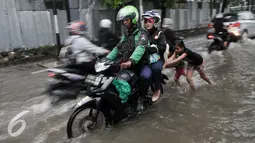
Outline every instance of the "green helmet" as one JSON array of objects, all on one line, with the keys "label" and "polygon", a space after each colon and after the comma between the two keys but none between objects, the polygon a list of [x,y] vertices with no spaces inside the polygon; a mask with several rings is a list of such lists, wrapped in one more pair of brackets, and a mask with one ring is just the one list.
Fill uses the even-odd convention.
[{"label": "green helmet", "polygon": [[139,18],[139,14],[137,8],[131,5],[127,5],[129,6],[126,6],[120,9],[118,13],[117,14],[116,20],[119,21],[121,21],[127,18],[130,18],[132,20],[132,24],[137,24],[137,22]]}]

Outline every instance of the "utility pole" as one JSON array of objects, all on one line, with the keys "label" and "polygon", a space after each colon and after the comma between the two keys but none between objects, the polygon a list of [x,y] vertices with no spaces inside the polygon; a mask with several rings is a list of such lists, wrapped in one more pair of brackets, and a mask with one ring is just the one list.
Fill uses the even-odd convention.
[{"label": "utility pole", "polygon": [[252,7],[251,8],[252,2],[251,1],[253,0],[249,0],[249,11],[251,11],[251,9]]},{"label": "utility pole", "polygon": [[253,13],[254,9],[253,11],[254,0],[252,0],[251,3],[251,10]]},{"label": "utility pole", "polygon": [[66,13],[67,13],[67,20],[69,24],[71,22],[70,9],[69,0],[64,0]]},{"label": "utility pole", "polygon": [[61,48],[60,44],[61,46],[60,39],[60,35],[59,31],[58,18],[56,6],[56,0],[53,0],[53,11],[54,19],[55,29],[56,35],[57,49],[57,61],[58,59],[59,61],[58,56],[60,52]]},{"label": "utility pole", "polygon": [[140,23],[142,28],[144,28],[144,26],[142,20],[142,14],[144,13],[143,10],[143,0],[139,0],[139,4],[140,16],[139,14],[140,19],[139,17],[141,23]]},{"label": "utility pole", "polygon": [[212,0],[209,0],[210,12],[210,18],[212,18],[212,8],[213,10]]},{"label": "utility pole", "polygon": [[[165,0],[159,0],[155,2],[159,3],[158,4],[161,10],[161,19],[163,20],[166,16],[166,11]],[[161,22],[161,26],[162,28],[163,21]]]},{"label": "utility pole", "polygon": [[[164,0],[160,3],[162,3],[161,6],[162,6],[161,13],[162,21],[165,17],[166,19],[166,10],[165,1]],[[161,26],[162,28],[163,21],[161,22]]]},{"label": "utility pole", "polygon": [[221,9],[221,13],[224,13],[225,9],[226,8],[228,4],[228,0],[223,0],[222,8]]}]

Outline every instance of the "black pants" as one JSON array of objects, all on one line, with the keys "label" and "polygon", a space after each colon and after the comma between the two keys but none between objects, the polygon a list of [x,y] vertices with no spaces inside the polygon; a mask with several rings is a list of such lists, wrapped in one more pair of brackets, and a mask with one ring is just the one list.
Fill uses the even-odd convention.
[{"label": "black pants", "polygon": [[[224,40],[222,41],[228,41],[228,31],[225,29],[223,29],[219,31],[214,32],[217,34]],[[218,34],[221,32],[222,32],[222,34]]]},{"label": "black pants", "polygon": [[[125,104],[122,104],[121,101],[120,96],[119,98],[118,94],[116,95],[108,94],[104,96],[102,100],[103,100],[102,110],[105,115],[106,121],[107,124],[112,123],[112,120],[114,124],[118,123],[125,115],[124,110],[125,112]],[[112,116],[111,109],[116,113],[112,114],[115,116]]]}]

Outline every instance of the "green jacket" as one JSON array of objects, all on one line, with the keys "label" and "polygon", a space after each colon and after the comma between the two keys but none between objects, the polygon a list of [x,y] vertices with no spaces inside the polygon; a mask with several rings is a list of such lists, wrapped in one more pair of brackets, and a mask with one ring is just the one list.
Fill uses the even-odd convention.
[{"label": "green jacket", "polygon": [[[133,51],[129,59],[134,65],[139,63],[145,53],[146,46],[148,45],[148,38],[147,33],[143,30],[136,29],[133,33],[129,34],[124,34],[121,39],[119,43],[107,56],[108,59],[112,60],[116,60],[118,53],[121,47],[121,44],[125,42],[126,42],[134,47],[132,51]],[[130,37],[132,40],[132,36],[134,39],[134,43],[130,42]]]}]

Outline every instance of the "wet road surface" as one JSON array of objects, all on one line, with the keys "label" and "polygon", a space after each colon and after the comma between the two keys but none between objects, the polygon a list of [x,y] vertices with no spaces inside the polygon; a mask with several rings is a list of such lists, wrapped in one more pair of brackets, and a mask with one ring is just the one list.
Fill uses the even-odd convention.
[{"label": "wet road surface", "polygon": [[[163,97],[142,115],[128,121],[110,130],[104,131],[98,134],[90,135],[72,140],[67,140],[66,131],[66,124],[71,112],[70,108],[74,105],[75,101],[71,101],[56,107],[50,107],[46,96],[40,94],[44,89],[45,82],[47,77],[46,73],[32,74],[30,73],[41,69],[34,63],[9,67],[0,69],[0,142],[7,143],[61,143],[66,142],[81,143],[85,142],[92,143],[139,143],[143,142],[152,143],[158,142],[163,143],[175,142],[186,143],[251,143],[255,142],[255,46],[255,40],[250,40],[242,44],[232,44],[228,50],[223,52],[215,52],[210,55],[206,53],[204,36],[186,39],[186,46],[203,55],[205,62],[205,72],[216,84],[215,86],[207,85],[207,83],[201,79],[197,73],[193,74],[197,89],[195,92],[190,91],[189,87],[184,77],[180,79],[182,85],[186,90],[180,89],[174,86],[172,70],[166,71],[171,79],[165,88],[165,93]],[[22,122],[14,126],[15,120],[11,125],[11,121],[16,115],[17,120],[24,120],[24,130],[22,130]],[[17,117],[18,113],[21,117]]]}]

